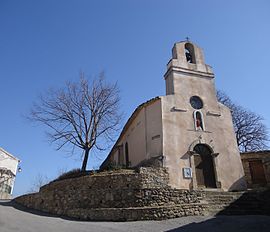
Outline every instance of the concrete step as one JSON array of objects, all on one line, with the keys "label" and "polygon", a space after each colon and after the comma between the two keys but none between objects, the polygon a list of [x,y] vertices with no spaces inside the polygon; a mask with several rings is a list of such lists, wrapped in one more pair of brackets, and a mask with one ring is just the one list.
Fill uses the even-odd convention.
[{"label": "concrete step", "polygon": [[266,215],[270,214],[264,211],[258,210],[224,210],[222,211],[209,211],[205,214],[208,215],[237,215]]},{"label": "concrete step", "polygon": [[203,194],[205,194],[209,196],[212,195],[241,195],[247,192],[232,192],[216,191],[199,191]]},{"label": "concrete step", "polygon": [[240,196],[206,196],[205,199],[236,199],[240,198]]},{"label": "concrete step", "polygon": [[206,196],[205,199],[210,200],[214,200],[218,199],[223,200],[235,200],[241,198],[241,196]]},{"label": "concrete step", "polygon": [[227,215],[240,215],[255,214],[253,215],[260,214],[269,214],[270,208],[266,204],[265,206],[265,201],[261,199],[261,195],[256,192],[218,192],[216,191],[212,192],[206,191],[201,193],[204,197],[204,201],[208,203],[207,215],[212,215],[220,214]]},{"label": "concrete step", "polygon": [[251,205],[262,206],[264,205],[264,202],[258,201],[246,201],[242,200],[230,201],[223,201],[218,200],[214,201],[205,201],[210,205],[226,205],[231,204],[243,206],[247,205]]},{"label": "concrete step", "polygon": [[265,211],[259,210],[253,210],[241,209],[237,209],[233,210],[229,209],[230,210],[224,210],[217,213],[219,215],[260,215],[267,214],[263,212]]}]

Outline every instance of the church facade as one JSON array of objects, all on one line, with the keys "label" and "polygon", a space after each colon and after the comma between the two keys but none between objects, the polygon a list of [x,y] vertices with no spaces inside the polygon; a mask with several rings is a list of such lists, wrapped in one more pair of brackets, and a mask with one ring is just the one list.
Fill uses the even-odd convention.
[{"label": "church facade", "polygon": [[160,166],[168,168],[171,186],[180,189],[220,189],[225,191],[242,190],[246,188],[243,168],[235,137],[230,110],[225,106],[217,101],[214,79],[214,74],[210,66],[205,63],[202,49],[190,41],[183,41],[175,44],[172,50],[172,58],[167,65],[167,70],[164,76],[166,84],[166,95],[154,98],[138,106],[125,125],[119,137],[105,161],[101,165],[102,170],[112,165],[129,167],[144,166]]}]

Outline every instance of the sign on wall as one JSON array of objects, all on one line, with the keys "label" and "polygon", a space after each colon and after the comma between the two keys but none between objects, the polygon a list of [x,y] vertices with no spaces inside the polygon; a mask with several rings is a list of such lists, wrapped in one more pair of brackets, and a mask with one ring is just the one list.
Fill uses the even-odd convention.
[{"label": "sign on wall", "polygon": [[192,177],[192,168],[188,167],[187,168],[183,168],[183,174],[184,178],[189,179],[193,178]]}]

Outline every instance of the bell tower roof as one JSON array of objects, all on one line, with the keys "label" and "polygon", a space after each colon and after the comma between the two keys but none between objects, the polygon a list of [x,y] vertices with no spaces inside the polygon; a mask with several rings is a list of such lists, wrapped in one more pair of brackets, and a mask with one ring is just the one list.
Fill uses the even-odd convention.
[{"label": "bell tower roof", "polygon": [[165,75],[164,74],[165,80],[171,71],[185,72],[192,73],[196,75],[196,73],[200,75],[211,77],[213,78],[214,76],[212,69],[209,65],[205,64],[203,50],[198,46],[187,38],[187,39],[188,40],[175,43],[172,50],[172,59],[168,62],[167,67],[167,71]]}]

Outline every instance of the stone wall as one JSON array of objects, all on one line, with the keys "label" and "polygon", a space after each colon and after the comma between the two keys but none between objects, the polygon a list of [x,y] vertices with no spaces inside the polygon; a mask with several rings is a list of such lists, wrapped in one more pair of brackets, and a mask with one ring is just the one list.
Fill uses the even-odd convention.
[{"label": "stone wall", "polygon": [[201,193],[197,192],[191,192],[187,190],[179,190],[170,188],[168,184],[169,178],[167,169],[163,168],[148,168],[142,167],[137,170],[123,170],[111,172],[103,172],[81,177],[52,182],[42,187],[38,193],[30,194],[19,197],[15,199],[16,202],[27,207],[59,215],[64,215],[85,220],[111,220],[115,221],[130,220],[163,219],[191,215],[204,215],[205,205],[200,202],[202,198]]},{"label": "stone wall", "polygon": [[194,191],[174,189],[168,185],[169,179],[167,168],[151,168],[142,167],[137,170],[122,170],[110,172],[103,172],[75,178],[57,181],[51,183],[42,187],[38,193],[30,194],[19,197],[15,199],[16,202],[30,208],[58,215],[71,217],[83,220],[102,220],[115,221],[138,220],[159,220],[185,216],[215,214],[261,214],[270,215],[270,189],[262,189],[259,191],[235,192],[209,191]]}]

